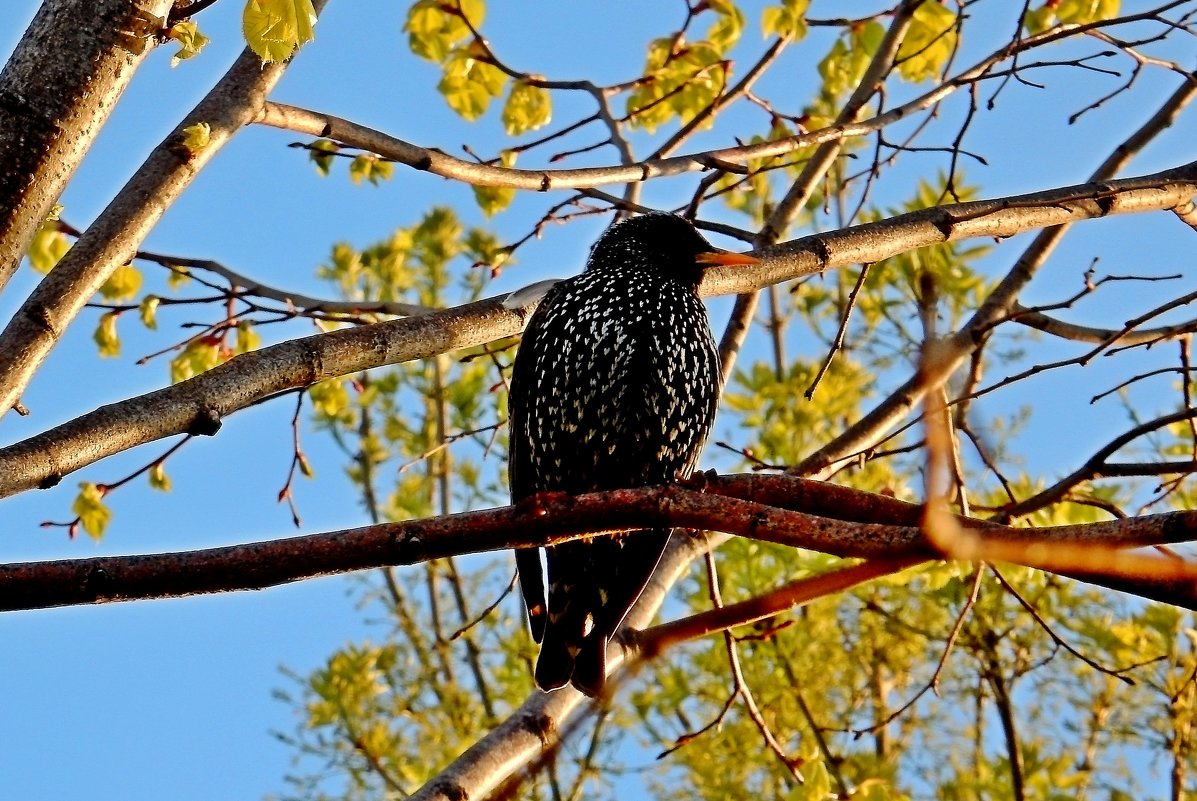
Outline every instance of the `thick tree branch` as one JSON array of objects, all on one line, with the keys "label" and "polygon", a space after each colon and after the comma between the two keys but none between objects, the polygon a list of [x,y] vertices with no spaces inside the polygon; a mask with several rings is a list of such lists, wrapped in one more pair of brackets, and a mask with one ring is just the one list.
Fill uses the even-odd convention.
[{"label": "thick tree branch", "polygon": [[36,487],[54,486],[64,475],[110,455],[178,433],[215,434],[225,416],[285,391],[378,366],[424,358],[489,342],[521,331],[525,316],[506,309],[494,298],[436,313],[321,334],[283,343],[237,357],[199,376],[145,395],[101,407],[56,428],[0,451],[0,497]]},{"label": "thick tree branch", "polygon": [[848,128],[829,128],[807,134],[755,145],[731,147],[622,165],[571,169],[525,169],[501,167],[459,159],[434,148],[420,146],[336,116],[271,101],[265,105],[257,121],[264,125],[334,140],[344,145],[371,152],[418,170],[477,186],[496,186],[542,192],[632,183],[716,168],[753,159],[787,153],[817,142],[836,140],[860,133]]},{"label": "thick tree branch", "polygon": [[[533,306],[508,310],[497,297],[435,313],[293,340],[240,356],[201,375],[171,387],[103,407],[67,423],[0,450],[0,499],[31,488],[52,486],[69,473],[122,450],[179,433],[213,434],[224,416],[286,390],[307,386],[323,379],[476,346],[520,332]],[[801,238],[766,250],[760,266],[711,269],[699,290],[704,295],[739,294],[829,268],[885,259],[921,246],[978,237],[1010,236],[1025,230],[1111,215],[1173,209],[1197,194],[1197,162],[1155,175],[1055,189],[1011,198],[940,206],[900,215],[885,220]],[[919,385],[905,391],[913,400],[893,401],[879,412],[899,419],[922,394]],[[972,345],[972,328],[966,328],[953,339],[955,348],[965,354]],[[868,417],[868,431],[876,427]]]},{"label": "thick tree branch", "polygon": [[[160,217],[202,169],[242,127],[252,121],[289,62],[264,65],[253,51],[247,47],[217,84],[152,152],[111,202],[49,274],[47,274],[0,334],[0,381],[0,418],[14,405],[40,365],[78,313],[117,268],[128,262]],[[205,123],[210,129],[208,145],[195,153],[184,144],[185,127]],[[328,0],[314,0],[317,13]]]},{"label": "thick tree branch", "polygon": [[45,0],[0,75],[0,215],[0,292],[14,273],[38,226],[44,221],[145,56],[153,49],[153,35],[163,26],[172,0]]},{"label": "thick tree branch", "polygon": [[[781,476],[706,477],[690,486],[673,486],[581,495],[545,494],[515,506],[226,547],[161,555],[108,557],[15,564],[0,567],[0,611],[264,588],[302,579],[376,567],[413,564],[449,556],[555,543],[585,535],[653,525],[711,530],[848,557],[936,559],[936,554],[919,527],[923,507],[840,487]],[[1015,562],[1035,563],[1034,547],[1109,549],[1197,541],[1197,512],[1184,511],[1100,523],[1033,529],[1012,528],[957,517],[961,530]],[[1188,574],[1160,572],[1166,580]]]}]

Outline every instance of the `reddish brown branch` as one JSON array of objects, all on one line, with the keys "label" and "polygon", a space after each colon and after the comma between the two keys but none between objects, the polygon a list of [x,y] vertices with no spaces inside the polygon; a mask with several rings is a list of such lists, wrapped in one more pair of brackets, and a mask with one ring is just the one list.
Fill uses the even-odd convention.
[{"label": "reddish brown branch", "polygon": [[906,556],[902,557],[882,557],[842,569],[793,581],[761,596],[656,626],[635,639],[647,659],[674,645],[741,625],[752,623],[775,615],[818,598],[835,594],[876,578],[892,574],[924,561],[923,557]]},{"label": "reddish brown branch", "polygon": [[[390,565],[414,564],[448,556],[554,543],[587,534],[652,526],[708,529],[848,557],[917,561],[936,557],[917,525],[923,507],[881,496],[787,476],[707,477],[691,485],[615,491],[578,496],[542,495],[516,506],[189,552],[22,563],[0,566],[0,610],[39,608],[263,588],[302,579]],[[1097,523],[1036,529],[1017,529],[957,518],[961,530],[1004,559],[1037,566],[1039,553],[1069,553],[1090,548],[1098,557],[1114,549],[1197,540],[1197,512],[1185,511]],[[1072,575],[1097,584],[1197,609],[1197,568],[1174,560],[1147,560],[1151,573],[1101,572],[1097,559],[1068,561]]]}]

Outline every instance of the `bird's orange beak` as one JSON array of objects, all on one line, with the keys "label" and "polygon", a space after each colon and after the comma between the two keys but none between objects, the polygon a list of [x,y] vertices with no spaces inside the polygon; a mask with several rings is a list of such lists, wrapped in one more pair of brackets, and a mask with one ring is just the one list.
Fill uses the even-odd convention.
[{"label": "bird's orange beak", "polygon": [[761,262],[758,258],[745,254],[723,251],[712,251],[698,254],[695,258],[696,263],[706,266],[723,265],[736,265],[740,266],[753,265]]}]

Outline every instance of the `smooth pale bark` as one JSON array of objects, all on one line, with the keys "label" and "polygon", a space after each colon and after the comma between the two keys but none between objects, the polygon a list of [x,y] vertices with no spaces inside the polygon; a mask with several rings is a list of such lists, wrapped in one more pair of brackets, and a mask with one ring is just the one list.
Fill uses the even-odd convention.
[{"label": "smooth pale bark", "polygon": [[[128,262],[165,211],[191,183],[199,172],[236,133],[259,117],[268,95],[290,62],[263,65],[259,57],[248,47],[203,99],[149,155],[127,183],[26,300],[0,335],[0,418],[13,407],[38,368],[82,308],[117,268]],[[185,143],[187,127],[200,124],[208,126],[209,143],[194,152]],[[313,6],[318,14],[328,0],[313,0]]]},{"label": "smooth pale bark", "polygon": [[7,284],[40,223],[45,219],[154,41],[152,37],[170,9],[171,0],[45,0],[0,75],[0,291]]}]

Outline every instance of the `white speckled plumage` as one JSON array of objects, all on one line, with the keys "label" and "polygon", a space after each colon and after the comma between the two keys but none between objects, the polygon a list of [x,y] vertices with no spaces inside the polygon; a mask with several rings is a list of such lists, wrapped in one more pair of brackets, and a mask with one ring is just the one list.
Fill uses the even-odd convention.
[{"label": "white speckled plumage", "polygon": [[[510,407],[511,442],[510,475],[514,502],[541,491],[585,492],[660,484],[691,475],[714,420],[720,385],[719,359],[704,307],[695,290],[703,269],[695,256],[715,251],[688,222],[671,215],[646,215],[615,224],[595,244],[584,273],[553,286],[533,316],[518,351],[511,382]],[[548,690],[570,682],[591,695],[602,689],[606,644],[642,591],[664,549],[670,531],[654,529],[567,543],[546,550],[547,596],[537,551],[517,550],[517,564],[533,634],[542,646],[535,673],[538,685]]]}]

